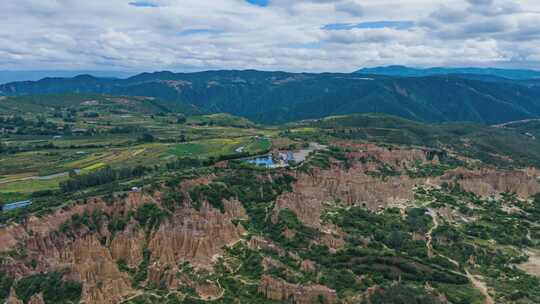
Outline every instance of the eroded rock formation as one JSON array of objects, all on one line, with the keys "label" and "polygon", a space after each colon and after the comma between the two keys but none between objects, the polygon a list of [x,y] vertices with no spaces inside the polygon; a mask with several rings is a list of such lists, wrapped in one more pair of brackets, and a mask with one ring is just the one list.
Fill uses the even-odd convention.
[{"label": "eroded rock formation", "polygon": [[[147,202],[159,202],[155,198],[135,192],[123,199],[119,199],[109,205],[100,200],[91,201],[84,205],[76,205],[68,211],[60,210],[39,220],[32,218],[24,225],[14,225],[0,231],[3,250],[16,249],[19,245],[27,251],[30,257],[38,261],[34,270],[21,261],[12,260],[7,268],[10,274],[19,278],[37,273],[65,269],[71,270],[70,278],[83,283],[81,301],[88,304],[109,304],[117,303],[135,293],[130,276],[119,269],[118,262],[122,259],[131,269],[136,269],[143,259],[143,251],[146,247],[151,253],[148,279],[148,283],[157,285],[164,282],[167,287],[176,288],[181,284],[173,271],[179,262],[188,261],[198,267],[209,267],[213,259],[223,253],[223,247],[238,241],[245,230],[241,225],[234,225],[232,220],[246,218],[246,213],[239,201],[224,201],[225,213],[211,207],[205,202],[200,211],[186,207],[178,210],[168,218],[154,231],[150,234],[133,219],[127,223],[124,229],[113,234],[104,226],[97,231],[91,231],[84,226],[68,235],[57,231],[61,225],[76,214],[91,213],[95,210],[100,210],[112,215],[125,214],[129,210],[133,210]],[[217,294],[215,285],[196,286],[210,299]],[[13,292],[9,303],[19,303]],[[33,297],[30,303],[40,303],[40,297]]]},{"label": "eroded rock formation", "polygon": [[[372,144],[355,144],[347,143],[340,146],[353,150],[346,155],[352,164],[348,169],[334,162],[329,169],[314,168],[310,173],[296,173],[297,180],[293,185],[293,192],[282,194],[276,201],[275,214],[282,209],[288,209],[294,212],[305,226],[321,229],[321,216],[325,202],[334,202],[338,200],[348,205],[361,205],[373,211],[390,206],[402,205],[414,198],[414,186],[439,186],[443,183],[458,183],[464,190],[469,191],[481,196],[487,196],[498,195],[503,192],[515,192],[520,198],[528,198],[532,195],[540,192],[540,173],[537,169],[517,170],[499,170],[488,168],[475,170],[462,168],[447,171],[442,177],[411,178],[406,174],[406,170],[417,164],[439,164],[438,154],[430,150],[380,147]],[[398,175],[381,177],[368,174],[378,169],[382,165],[387,165],[399,171]]]},{"label": "eroded rock formation", "polygon": [[175,264],[181,261],[188,261],[195,265],[203,267],[209,267],[214,256],[221,254],[224,246],[230,245],[239,240],[244,231],[242,225],[234,225],[232,220],[236,218],[234,214],[243,213],[238,210],[242,206],[237,202],[226,204],[226,211],[223,215],[219,210],[211,208],[208,204],[204,204],[200,211],[196,211],[192,209],[185,209],[173,215],[171,219],[161,225],[157,231],[152,237],[149,243],[149,248],[154,258],[164,264]]},{"label": "eroded rock formation", "polygon": [[[115,303],[139,293],[132,285],[132,277],[118,265],[121,260],[130,270],[136,270],[146,258],[148,274],[141,286],[164,286],[173,291],[185,285],[194,289],[204,299],[218,299],[223,292],[219,284],[205,281],[194,284],[193,279],[182,273],[180,264],[187,262],[197,268],[210,270],[217,257],[224,255],[224,247],[233,245],[240,240],[246,231],[236,220],[247,219],[247,212],[238,200],[224,200],[224,213],[204,201],[199,211],[193,208],[186,191],[191,186],[210,183],[212,176],[182,182],[175,191],[182,191],[187,201],[174,210],[166,212],[167,216],[155,227],[146,227],[127,215],[146,203],[152,203],[163,209],[160,192],[150,196],[138,191],[108,203],[100,199],[94,199],[62,209],[40,218],[31,216],[24,224],[14,224],[0,230],[0,252],[24,248],[36,264],[32,268],[22,260],[7,260],[6,271],[17,279],[34,274],[69,268],[68,277],[83,284],[82,301],[87,304]],[[534,169],[522,170],[468,169],[460,168],[447,171],[443,176],[426,178],[411,178],[404,172],[418,163],[437,165],[441,159],[430,150],[381,147],[369,144],[348,144],[341,146],[350,149],[346,156],[350,163],[347,167],[335,160],[331,160],[329,169],[314,168],[310,171],[295,172],[296,181],[292,185],[292,191],[279,195],[270,216],[275,220],[280,210],[288,209],[294,212],[303,225],[320,230],[315,242],[327,245],[332,252],[345,245],[344,234],[339,228],[320,220],[328,204],[338,203],[346,206],[357,205],[375,211],[383,207],[403,205],[414,199],[414,186],[438,186],[444,183],[457,183],[465,190],[484,196],[497,195],[503,192],[516,192],[519,197],[526,198],[540,191],[540,172]],[[270,299],[278,301],[291,301],[301,304],[313,303],[321,299],[328,303],[336,303],[336,292],[324,286],[314,284],[298,285],[265,274],[258,286],[258,291]],[[92,230],[85,226],[61,233],[61,225],[76,215],[95,211],[105,212],[108,218],[121,217],[129,219],[122,228],[110,231],[106,223],[97,229]],[[262,236],[252,236],[247,243],[250,249],[274,253],[281,258],[286,257],[296,261],[304,273],[317,273],[316,262],[305,260]],[[378,176],[368,173],[377,171],[384,163],[399,171],[399,175]],[[262,262],[264,268],[287,268],[275,259],[264,258]],[[44,302],[41,294],[31,297],[30,303],[39,304]],[[293,239],[298,231],[287,229],[283,233],[286,238]],[[8,303],[21,304],[12,289]],[[424,241],[423,235],[414,234],[412,239]],[[366,246],[370,241],[367,237],[363,242]],[[444,208],[439,212],[444,215]]]},{"label": "eroded rock formation", "polygon": [[289,283],[277,278],[265,275],[262,279],[258,289],[264,295],[269,299],[277,301],[285,301],[290,300],[296,304],[306,304],[317,303],[322,300],[325,303],[332,304],[337,302],[337,295],[335,291],[323,285],[302,285]]},{"label": "eroded rock formation", "polygon": [[461,168],[450,171],[440,178],[441,181],[454,180],[461,185],[464,190],[476,193],[481,196],[489,196],[498,195],[503,192],[515,192],[520,198],[527,198],[539,192],[540,192],[540,173],[536,170],[531,169],[527,170],[498,170],[492,169],[468,170]]}]

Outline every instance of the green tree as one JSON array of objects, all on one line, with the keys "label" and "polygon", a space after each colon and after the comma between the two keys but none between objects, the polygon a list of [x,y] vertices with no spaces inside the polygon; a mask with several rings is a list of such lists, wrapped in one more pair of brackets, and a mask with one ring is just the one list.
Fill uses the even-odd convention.
[{"label": "green tree", "polygon": [[370,298],[372,304],[438,304],[440,303],[435,296],[426,293],[423,289],[410,287],[401,284],[382,289],[378,289]]}]

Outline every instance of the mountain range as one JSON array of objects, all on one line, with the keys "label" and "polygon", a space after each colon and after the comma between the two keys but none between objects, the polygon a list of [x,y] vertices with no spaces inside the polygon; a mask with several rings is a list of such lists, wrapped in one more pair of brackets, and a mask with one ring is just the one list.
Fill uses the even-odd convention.
[{"label": "mountain range", "polygon": [[123,78],[130,77],[136,73],[125,72],[119,71],[92,71],[70,70],[34,70],[20,71],[4,70],[0,70],[0,84],[12,82],[23,81],[36,81],[42,79],[46,77],[74,77],[78,75],[85,74],[91,74],[97,77],[114,78]]},{"label": "mountain range", "polygon": [[0,85],[0,95],[9,96],[75,93],[95,93],[99,94],[152,97],[170,104],[175,103],[202,113],[216,113],[225,112],[244,117],[259,123],[274,124],[298,120],[353,113],[385,113],[423,122],[442,122],[467,121],[488,124],[494,124],[540,117],[540,80],[532,79],[522,80],[503,78],[496,76],[470,74],[466,75],[440,75],[412,77],[377,75],[326,73],[317,74],[305,73],[270,72],[250,70],[224,70],[190,73],[178,73],[166,72],[144,73],[124,79],[110,78],[100,78],[88,75],[81,75],[71,78],[47,78],[37,81],[16,82]]},{"label": "mountain range", "polygon": [[355,73],[364,74],[393,76],[408,77],[418,77],[438,75],[455,75],[464,74],[462,75],[491,76],[517,80],[540,79],[540,71],[533,70],[515,69],[482,68],[475,68],[471,67],[465,68],[447,68],[441,67],[427,68],[423,69],[397,65],[383,67],[365,68],[359,70]]}]

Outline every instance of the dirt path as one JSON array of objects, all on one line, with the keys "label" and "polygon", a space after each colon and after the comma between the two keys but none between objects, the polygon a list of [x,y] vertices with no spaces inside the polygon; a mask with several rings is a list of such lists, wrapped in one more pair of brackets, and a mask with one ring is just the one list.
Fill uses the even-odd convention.
[{"label": "dirt path", "polygon": [[323,150],[327,149],[327,146],[316,143],[310,143],[308,148],[304,149],[294,152],[293,153],[294,160],[298,163],[300,163],[304,162],[311,153],[316,151]]},{"label": "dirt path", "polygon": [[484,304],[495,304],[494,300],[492,298],[489,294],[488,289],[485,283],[472,274],[467,270],[466,271],[467,276],[472,283],[474,287],[480,291],[485,297],[485,299]]},{"label": "dirt path", "polygon": [[528,261],[524,263],[516,265],[517,267],[526,272],[532,275],[540,277],[540,250],[536,250],[530,249],[526,251],[526,252],[529,257]]},{"label": "dirt path", "polygon": [[502,123],[503,124],[492,125],[492,127],[499,128],[503,128],[509,125],[515,124],[518,123],[525,123],[535,121],[540,121],[540,119],[536,118],[532,119],[529,119],[513,121]]},{"label": "dirt path", "polygon": [[433,254],[432,241],[432,232],[436,229],[437,229],[439,225],[438,220],[436,213],[433,209],[428,209],[428,214],[432,217],[434,224],[431,228],[426,234],[426,240],[427,238],[426,244],[428,252],[428,257],[431,258],[435,255]]},{"label": "dirt path", "polygon": [[[432,228],[426,233],[426,244],[428,252],[428,257],[431,258],[436,255],[438,255],[447,259],[454,264],[459,267],[460,266],[459,262],[455,261],[455,260],[441,254],[434,253],[432,243],[432,233],[439,225],[438,217],[436,211],[432,210],[433,209],[428,208],[428,213],[433,219],[434,224]],[[476,289],[480,291],[485,297],[484,304],[496,304],[492,298],[489,294],[488,289],[485,283],[475,276],[474,276],[467,270],[465,270],[466,274],[468,278]]]},{"label": "dirt path", "polygon": [[[69,175],[69,172],[60,172],[62,173],[58,173],[45,176],[27,176],[18,178],[10,179],[8,178],[0,180],[0,184],[4,184],[21,181],[34,180],[51,180],[57,178],[64,177]],[[81,171],[78,169],[74,172],[78,173]]]},{"label": "dirt path", "polygon": [[426,233],[426,240],[427,238],[426,244],[428,251],[428,257],[431,258],[435,256],[436,255],[440,256],[448,260],[452,263],[458,267],[459,267],[460,263],[451,258],[439,253],[434,253],[432,243],[432,235],[433,231],[439,227],[438,215],[435,211],[429,208],[428,209],[428,213],[433,219],[434,224],[432,228]]},{"label": "dirt path", "polygon": [[219,291],[220,289],[220,294],[214,297],[211,297],[206,300],[208,301],[215,301],[222,298],[224,296],[225,292],[224,288],[222,286],[219,281],[219,277],[216,281]]},{"label": "dirt path", "polygon": [[136,290],[134,294],[120,301],[119,303],[125,303],[136,298],[137,297],[138,297],[144,294],[144,292],[139,290]]}]

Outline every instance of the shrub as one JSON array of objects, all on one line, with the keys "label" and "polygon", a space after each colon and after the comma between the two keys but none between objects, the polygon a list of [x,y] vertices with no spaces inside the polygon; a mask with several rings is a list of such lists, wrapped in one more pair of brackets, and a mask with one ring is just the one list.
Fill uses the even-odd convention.
[{"label": "shrub", "polygon": [[134,218],[140,223],[140,225],[145,227],[150,230],[151,229],[158,226],[165,217],[166,213],[162,210],[155,204],[151,203],[146,203],[137,209],[134,214]]},{"label": "shrub", "polygon": [[13,283],[13,278],[8,275],[8,274],[4,272],[0,272],[0,302],[3,302],[9,295],[10,289]]},{"label": "shrub", "polygon": [[53,272],[46,274],[40,274],[34,275],[20,279],[15,285],[15,289],[18,297],[26,304],[34,294],[42,293],[45,304],[62,304],[77,303],[81,297],[82,289],[82,284],[78,282],[63,280],[63,274],[58,272]]},{"label": "shrub", "polygon": [[407,286],[400,284],[383,289],[379,289],[371,296],[370,300],[372,304],[435,304],[440,303],[435,296],[426,293],[423,289],[419,288],[415,288]]}]

